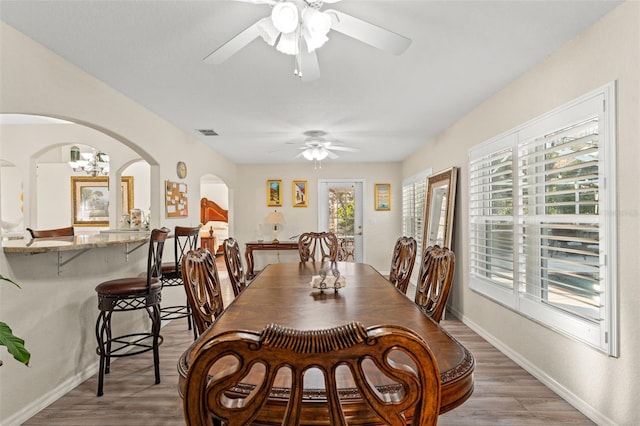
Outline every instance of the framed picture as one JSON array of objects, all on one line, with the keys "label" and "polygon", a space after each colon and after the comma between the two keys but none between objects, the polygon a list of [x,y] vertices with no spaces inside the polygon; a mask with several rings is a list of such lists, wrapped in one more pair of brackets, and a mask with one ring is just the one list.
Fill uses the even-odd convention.
[{"label": "framed picture", "polygon": [[298,180],[294,180],[292,184],[292,203],[293,207],[308,207],[308,196],[307,191],[308,185],[307,181]]},{"label": "framed picture", "polygon": [[375,210],[386,211],[390,210],[390,184],[375,184]]},{"label": "framed picture", "polygon": [[[71,176],[72,222],[73,226],[109,226],[109,202],[110,202],[108,177],[104,176],[96,177],[86,176]],[[121,176],[122,214],[128,215],[133,205],[133,176]]]},{"label": "framed picture", "polygon": [[282,195],[281,188],[282,180],[267,180],[267,206],[282,206]]}]

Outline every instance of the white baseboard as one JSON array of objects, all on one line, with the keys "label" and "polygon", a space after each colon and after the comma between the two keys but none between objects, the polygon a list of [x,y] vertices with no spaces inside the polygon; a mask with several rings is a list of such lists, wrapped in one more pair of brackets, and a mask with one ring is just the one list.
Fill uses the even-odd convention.
[{"label": "white baseboard", "polygon": [[[82,383],[97,374],[99,367],[99,358],[95,362],[80,372],[61,383],[61,384],[24,407],[13,415],[7,418],[1,426],[19,426],[42,410],[50,405]],[[111,362],[112,366],[119,358],[112,358]],[[163,322],[161,328],[169,323]]]},{"label": "white baseboard", "polygon": [[514,351],[477,324],[473,321],[458,311],[448,306],[446,307],[455,317],[459,319],[472,330],[525,370],[591,420],[597,424],[603,426],[614,426],[616,423],[598,411],[592,406],[580,398],[542,370],[533,364],[521,354]]},{"label": "white baseboard", "polygon": [[50,405],[82,383],[97,373],[99,362],[96,362],[82,371],[68,379],[46,394],[27,405],[13,415],[6,419],[2,426],[19,426],[42,410]]}]

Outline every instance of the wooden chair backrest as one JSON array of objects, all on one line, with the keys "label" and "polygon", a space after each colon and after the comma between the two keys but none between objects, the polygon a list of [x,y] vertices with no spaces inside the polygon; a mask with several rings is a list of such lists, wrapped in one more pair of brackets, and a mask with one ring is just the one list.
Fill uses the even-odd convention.
[{"label": "wooden chair backrest", "polygon": [[335,263],[337,260],[339,245],[336,235],[330,232],[308,232],[300,235],[298,243],[299,254],[301,262],[320,260],[318,261],[323,261],[327,260]]},{"label": "wooden chair backrest", "polygon": [[175,270],[179,272],[182,258],[188,251],[196,250],[201,226],[190,227],[175,226],[174,231],[174,248]]},{"label": "wooden chair backrest", "polygon": [[237,241],[233,238],[227,238],[223,243],[223,250],[226,267],[228,272],[234,294],[236,297],[243,291],[246,286],[245,272],[242,263],[242,259],[240,249]]},{"label": "wooden chair backrest", "polygon": [[[439,414],[441,391],[441,379],[436,359],[426,342],[411,330],[397,325],[379,325],[365,329],[361,323],[354,322],[325,330],[295,330],[269,323],[260,333],[248,331],[229,331],[209,339],[194,356],[187,375],[183,409],[187,425],[212,425],[214,419],[230,426],[251,424],[259,416],[272,392],[276,378],[283,380],[277,383],[277,395],[289,395],[288,404],[282,404],[276,413],[268,411],[284,425],[300,425],[306,373],[323,375],[324,395],[315,394],[314,404],[326,403],[326,417],[313,419],[316,425],[345,425],[355,419],[345,417],[337,382],[350,373],[354,389],[371,411],[380,418],[380,424],[404,426],[412,416],[412,425],[435,425]],[[247,380],[249,372],[251,383],[258,383],[252,392],[244,394],[235,391],[235,386]],[[221,364],[230,356],[236,360],[237,368],[225,368]]]},{"label": "wooden chair backrest", "polygon": [[165,242],[170,232],[168,228],[164,227],[159,229],[153,229],[150,234],[147,264],[147,289],[151,290],[152,283],[161,279],[162,275],[162,259]]},{"label": "wooden chair backrest", "polygon": [[389,277],[389,281],[401,291],[406,294],[414,265],[417,251],[417,243],[415,239],[411,237],[403,236],[396,241],[392,258]]},{"label": "wooden chair backrest", "polygon": [[415,296],[415,303],[421,307],[434,321],[439,322],[442,318],[451,288],[454,274],[455,262],[455,256],[453,252],[447,248],[436,245],[428,247],[425,251],[421,262],[420,269]]},{"label": "wooden chair backrest", "polygon": [[220,281],[214,257],[208,249],[200,248],[186,253],[182,260],[181,273],[189,305],[190,305],[198,335],[202,334],[223,311],[224,307],[221,290]]},{"label": "wooden chair backrest", "polygon": [[29,228],[27,228],[30,234],[32,239],[39,238],[64,237],[70,236],[74,236],[74,227],[65,227],[63,228],[52,229],[44,230],[36,230]]}]

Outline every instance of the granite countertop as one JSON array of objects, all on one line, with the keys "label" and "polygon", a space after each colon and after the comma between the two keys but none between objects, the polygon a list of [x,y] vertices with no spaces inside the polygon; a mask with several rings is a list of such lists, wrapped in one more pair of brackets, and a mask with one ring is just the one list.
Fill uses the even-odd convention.
[{"label": "granite countertop", "polygon": [[40,253],[79,250],[125,245],[131,243],[143,243],[148,241],[150,232],[146,230],[107,230],[109,231],[92,234],[80,234],[69,237],[61,237],[30,239],[26,239],[2,241],[2,248],[5,253]]}]

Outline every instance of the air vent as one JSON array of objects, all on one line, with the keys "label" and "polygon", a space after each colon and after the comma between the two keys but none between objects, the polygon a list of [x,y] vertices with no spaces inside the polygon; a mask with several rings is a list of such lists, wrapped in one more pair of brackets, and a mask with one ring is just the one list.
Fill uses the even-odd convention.
[{"label": "air vent", "polygon": [[198,129],[197,131],[201,133],[202,135],[207,136],[219,136],[217,135],[219,134],[212,129]]}]

